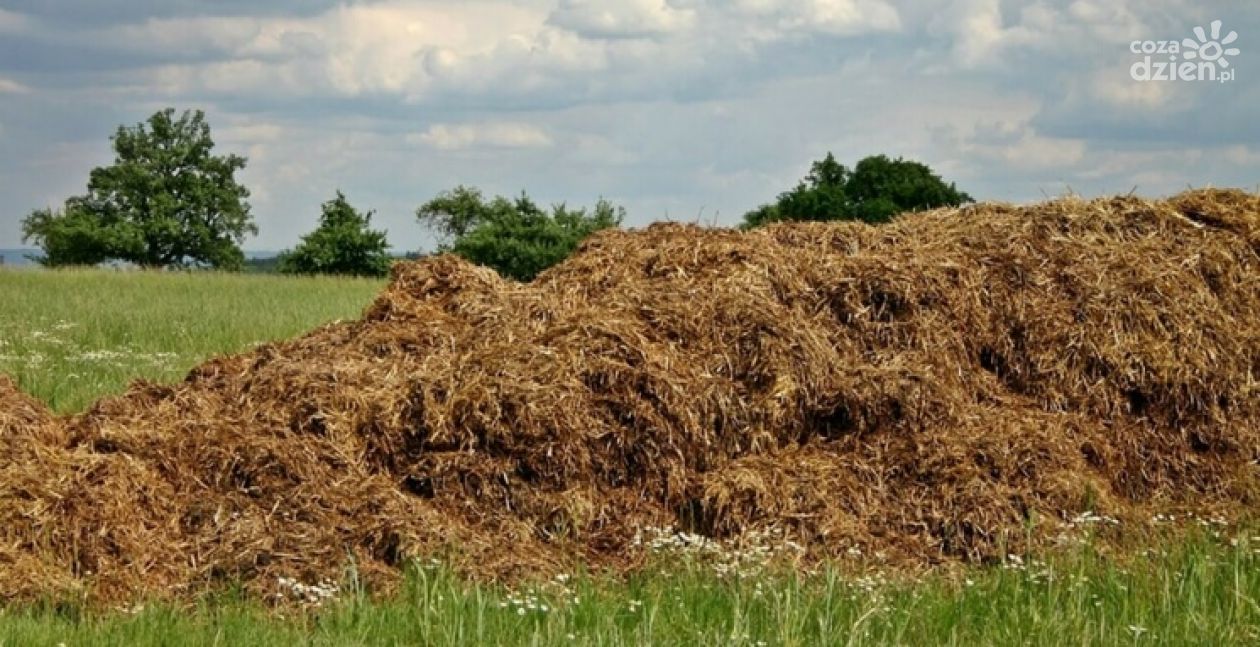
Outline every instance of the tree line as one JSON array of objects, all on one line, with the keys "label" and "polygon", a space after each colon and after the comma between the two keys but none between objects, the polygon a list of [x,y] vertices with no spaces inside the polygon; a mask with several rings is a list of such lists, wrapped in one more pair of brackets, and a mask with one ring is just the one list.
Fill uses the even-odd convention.
[{"label": "tree line", "polygon": [[[112,164],[91,170],[85,194],[67,199],[60,210],[40,209],[29,214],[22,222],[23,239],[43,250],[37,261],[47,266],[94,265],[114,260],[147,268],[208,268],[239,271],[246,262],[241,246],[247,237],[258,233],[248,201],[250,193],[235,177],[248,163],[241,155],[216,155],[210,128],[202,111],[176,112],[168,107],[135,126],[120,126],[111,139],[115,157]],[[436,196],[418,208],[415,217],[439,237],[438,252],[454,253],[497,270],[501,275],[526,281],[570,255],[583,238],[596,231],[622,225],[626,210],[602,199],[590,208],[574,208],[562,203],[544,209],[522,192],[518,197],[486,196],[476,188],[460,186]],[[862,159],[850,170],[828,152],[795,187],[744,215],[742,226],[747,229],[778,221],[855,220],[884,223],[899,213],[972,202],[972,198],[919,162],[877,155]],[[277,271],[296,274],[385,275],[393,259],[385,231],[371,228],[374,212],[356,209],[339,190],[323,205],[315,228],[276,260]]]}]

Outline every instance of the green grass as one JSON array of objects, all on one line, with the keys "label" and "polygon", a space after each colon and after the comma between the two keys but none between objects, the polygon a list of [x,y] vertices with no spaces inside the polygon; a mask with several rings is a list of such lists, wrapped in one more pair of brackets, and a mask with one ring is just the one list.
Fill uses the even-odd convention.
[{"label": "green grass", "polygon": [[991,568],[954,576],[935,575],[917,581],[847,576],[832,570],[814,575],[767,575],[745,580],[720,579],[704,568],[674,562],[674,568],[657,567],[626,582],[579,577],[565,584],[554,582],[519,591],[468,584],[441,568],[414,568],[402,591],[381,602],[350,593],[318,610],[289,612],[286,617],[239,598],[223,598],[185,611],[154,605],[134,613],[91,614],[72,608],[9,611],[0,616],[0,645],[236,645],[257,644],[376,645],[565,644],[750,645],[983,645],[1260,644],[1260,544],[1246,538],[1233,547],[1204,535],[1179,544],[1177,549],[1120,567],[1089,549],[1023,568]]},{"label": "green grass", "polygon": [[[33,645],[518,644],[885,645],[957,644],[968,645],[1260,644],[1260,536],[1260,532],[1224,531],[1198,530],[1188,539],[1161,541],[1148,556],[1117,562],[1099,556],[1090,546],[1022,566],[976,568],[914,580],[825,569],[816,575],[770,574],[740,580],[720,577],[709,566],[677,556],[662,557],[659,565],[625,581],[578,576],[568,583],[552,582],[517,591],[466,583],[442,568],[415,568],[398,594],[371,601],[348,581],[339,599],[318,610],[276,610],[226,594],[187,610],[152,604],[140,611],[89,611],[70,605],[0,608],[0,647]],[[295,335],[331,319],[356,317],[383,284],[374,281],[176,273],[0,271],[0,371],[13,375],[25,389],[64,412],[80,410],[98,396],[118,392],[135,376],[170,381],[211,355],[243,350],[258,342]]]},{"label": "green grass", "polygon": [[0,371],[14,377],[21,388],[63,413],[80,411],[100,396],[121,392],[132,379],[141,378],[170,382],[183,378],[187,371],[211,356],[244,350],[257,343],[291,337],[334,319],[355,319],[383,285],[382,281],[333,278],[297,278],[258,275],[94,270],[47,271],[29,270],[0,270]]}]

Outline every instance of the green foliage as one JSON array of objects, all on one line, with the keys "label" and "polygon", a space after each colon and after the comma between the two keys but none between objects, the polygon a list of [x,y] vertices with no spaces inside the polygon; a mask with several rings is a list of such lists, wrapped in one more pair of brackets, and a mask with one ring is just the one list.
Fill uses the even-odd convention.
[{"label": "green foliage", "polygon": [[294,250],[281,254],[278,266],[279,272],[295,274],[334,274],[360,276],[385,276],[391,264],[385,232],[371,229],[370,223],[373,212],[358,212],[339,190],[335,198],[323,204],[318,228],[305,236]]},{"label": "green foliage", "polygon": [[487,203],[479,189],[461,185],[450,191],[443,192],[419,208],[416,216],[445,239],[457,239],[465,235],[478,225],[500,217],[507,217],[514,209],[514,203],[500,196]]},{"label": "green foliage", "polygon": [[341,598],[312,610],[276,609],[229,591],[191,606],[154,602],[131,609],[93,611],[71,602],[22,608],[16,605],[0,614],[0,645],[332,645],[728,645],[735,647],[826,645],[1257,645],[1260,636],[1260,556],[1246,540],[1237,548],[1191,540],[1155,543],[1148,558],[1120,560],[1113,552],[1026,562],[980,568],[944,569],[921,576],[884,571],[874,564],[860,570],[823,563],[814,576],[776,570],[747,577],[718,576],[693,563],[673,558],[627,578],[581,574],[548,582],[522,578],[513,588],[468,582],[448,567],[412,565],[398,591],[383,596],[357,587],[349,574]]},{"label": "green foliage", "polygon": [[442,194],[418,208],[417,217],[447,241],[440,249],[455,253],[475,263],[491,267],[504,276],[524,281],[530,280],[543,270],[565,259],[587,235],[599,230],[619,226],[626,212],[601,198],[592,209],[572,209],[563,204],[553,205],[550,212],[543,210],[524,193],[514,199],[498,196],[487,201],[478,189],[461,186]]},{"label": "green foliage", "polygon": [[901,212],[957,205],[973,201],[970,195],[958,190],[953,183],[946,183],[927,166],[921,163],[880,155],[864,158],[851,170],[836,161],[830,152],[824,159],[813,163],[809,174],[795,188],[780,195],[775,203],[764,205],[746,214],[743,227],[749,228],[776,221],[833,220],[858,220],[873,223],[885,222]]},{"label": "green foliage", "polygon": [[117,226],[111,226],[85,212],[79,205],[76,197],[67,202],[64,212],[59,213],[49,209],[43,209],[32,212],[22,223],[23,239],[36,241],[43,249],[44,256],[37,258],[42,264],[55,266],[68,265],[96,265],[109,259],[112,248],[117,244],[110,240],[120,233]]},{"label": "green foliage", "polygon": [[257,234],[246,200],[250,192],[235,181],[235,173],[245,167],[246,159],[235,155],[213,156],[214,144],[203,111],[185,112],[177,119],[170,108],[151,115],[147,122],[131,127],[120,127],[111,141],[116,155],[113,165],[92,170],[85,195],[69,198],[61,211],[37,210],[23,220],[23,239],[41,246],[45,255],[38,260],[48,266],[87,265],[119,259],[145,267],[209,266],[224,269],[239,269],[244,259],[239,246],[247,234]]}]

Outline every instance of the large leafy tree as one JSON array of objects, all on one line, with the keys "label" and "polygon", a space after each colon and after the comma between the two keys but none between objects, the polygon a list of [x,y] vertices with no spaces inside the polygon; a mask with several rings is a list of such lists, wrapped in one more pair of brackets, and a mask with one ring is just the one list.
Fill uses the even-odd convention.
[{"label": "large leafy tree", "polygon": [[319,225],[315,230],[305,236],[294,250],[281,254],[278,266],[280,272],[303,274],[337,274],[361,276],[382,276],[388,273],[391,261],[385,232],[371,229],[371,218],[374,212],[360,212],[349,203],[342,192],[338,191],[335,198],[323,204]]},{"label": "large leafy tree", "polygon": [[886,222],[899,213],[945,206],[953,206],[972,201],[971,196],[957,189],[954,183],[947,183],[923,163],[880,155],[864,158],[851,170],[836,161],[829,152],[824,159],[813,163],[809,174],[792,190],[782,193],[774,203],[762,206],[744,215],[744,227],[752,227],[776,221],[791,220],[859,220],[872,223]]},{"label": "large leafy tree", "polygon": [[24,239],[43,248],[42,264],[49,265],[93,264],[109,260],[127,261],[144,267],[207,266],[224,269],[238,269],[245,259],[239,246],[247,235],[257,233],[247,200],[250,192],[236,181],[235,174],[245,167],[246,159],[236,155],[214,155],[210,128],[202,111],[185,112],[177,118],[173,109],[167,109],[132,127],[120,127],[112,139],[115,157],[112,165],[91,170],[86,195],[68,198],[62,210],[36,210],[23,221]]},{"label": "large leafy tree", "polygon": [[567,258],[584,238],[595,231],[621,225],[625,210],[601,199],[590,209],[572,209],[563,204],[553,205],[550,211],[543,210],[524,193],[513,199],[498,196],[488,200],[475,188],[460,186],[453,190],[444,192],[420,207],[417,212],[418,219],[438,233],[443,240],[441,250],[455,253],[475,263],[491,267],[502,275],[524,281],[530,280],[543,270]]}]

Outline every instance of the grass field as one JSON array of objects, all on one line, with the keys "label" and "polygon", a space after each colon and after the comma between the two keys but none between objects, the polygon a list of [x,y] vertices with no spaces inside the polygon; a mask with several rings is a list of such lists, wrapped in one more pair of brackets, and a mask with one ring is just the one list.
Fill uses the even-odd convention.
[{"label": "grass field", "polygon": [[133,378],[177,381],[191,368],[213,355],[242,351],[260,342],[290,337],[332,320],[357,318],[384,283],[373,279],[301,278],[231,274],[155,273],[85,270],[68,271],[0,270],[0,371],[16,378],[21,388],[63,413],[79,411],[102,395],[120,393]]},{"label": "grass field", "polygon": [[[0,645],[321,644],[704,644],[708,645],[899,644],[1260,644],[1260,537],[1257,532],[1206,525],[1188,539],[1157,541],[1146,554],[1115,560],[1102,557],[1089,544],[1052,556],[1025,555],[1001,565],[909,578],[867,567],[825,568],[813,575],[771,572],[749,577],[719,576],[711,566],[685,554],[662,554],[659,565],[625,582],[580,576],[511,590],[463,583],[439,566],[416,566],[401,593],[375,602],[356,591],[349,576],[338,597],[317,610],[277,612],[227,594],[188,610],[155,605],[100,614],[64,604],[32,609],[0,606]],[[0,371],[15,376],[22,387],[62,412],[79,411],[98,396],[120,392],[131,378],[174,380],[209,355],[246,349],[257,342],[294,335],[332,319],[356,317],[382,284],[374,281],[170,273],[0,271]]]},{"label": "grass field", "polygon": [[440,568],[415,568],[403,591],[383,601],[371,601],[351,593],[315,612],[291,611],[284,616],[229,596],[182,611],[160,606],[107,614],[87,614],[73,608],[0,611],[0,645],[208,645],[279,644],[382,645],[563,644],[746,645],[1109,645],[1132,644],[1201,645],[1257,644],[1260,640],[1260,537],[1231,546],[1204,537],[1122,566],[1097,557],[1090,549],[1051,560],[900,581],[875,574],[842,576],[833,570],[815,575],[768,575],[744,579],[721,579],[702,567],[670,563],[624,582],[580,578],[517,591],[466,585]]}]

